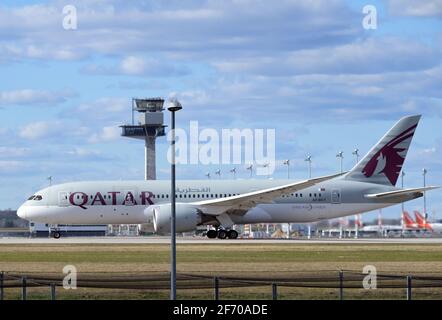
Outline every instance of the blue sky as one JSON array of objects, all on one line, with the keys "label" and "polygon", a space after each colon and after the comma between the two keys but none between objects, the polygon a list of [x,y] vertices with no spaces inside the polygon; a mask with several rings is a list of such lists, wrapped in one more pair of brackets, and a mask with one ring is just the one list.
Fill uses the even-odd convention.
[{"label": "blue sky", "polygon": [[[442,54],[442,1],[387,0],[383,1],[266,1],[252,0],[131,1],[113,0],[55,1],[1,1],[0,15],[0,208],[17,208],[21,202],[36,190],[48,184],[46,178],[53,175],[54,183],[76,180],[117,179],[142,179],[144,155],[142,143],[120,137],[118,125],[131,121],[130,104],[132,97],[152,96],[177,97],[185,108],[179,115],[179,121],[185,129],[190,120],[198,120],[201,127],[226,128],[275,128],[277,137],[276,156],[278,160],[292,159],[292,177],[304,178],[308,175],[304,155],[313,155],[313,175],[331,174],[340,168],[334,154],[339,150],[344,150],[344,168],[349,169],[354,162],[351,152],[356,146],[364,154],[401,116],[418,113],[423,115],[405,164],[406,186],[421,186],[422,180],[421,169],[428,168],[428,184],[442,185]],[[178,178],[205,179],[204,174],[217,168],[193,165],[178,167]],[[378,15],[378,28],[373,30],[362,29],[362,7],[368,4],[375,5]],[[169,166],[166,160],[167,140],[158,139],[158,178],[168,178]],[[78,26],[76,30],[64,30],[62,8],[69,3],[77,8]],[[442,218],[442,192],[438,190],[428,194],[429,211]],[[422,199],[405,204],[408,210],[421,209]],[[399,216],[399,206],[384,210],[385,216]],[[286,169],[279,165],[273,178],[286,178]],[[237,166],[239,179],[249,176],[243,166]],[[221,167],[226,179],[231,166]],[[369,213],[363,217],[370,220],[377,213]]]}]

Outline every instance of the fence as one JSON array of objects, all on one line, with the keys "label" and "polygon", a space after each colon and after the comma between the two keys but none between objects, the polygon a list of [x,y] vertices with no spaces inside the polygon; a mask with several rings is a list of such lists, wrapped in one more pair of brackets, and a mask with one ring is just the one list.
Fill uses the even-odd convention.
[{"label": "fence", "polygon": [[[261,275],[252,275],[247,277],[230,275],[211,275],[182,273],[177,275],[177,289],[182,290],[202,289],[213,290],[213,299],[218,300],[222,298],[221,289],[236,288],[252,288],[257,287],[264,288],[268,287],[268,299],[279,299],[278,291],[283,288],[292,288],[305,289],[310,288],[336,290],[337,296],[341,301],[346,297],[346,293],[353,289],[363,289],[363,280],[367,275],[356,271],[348,270],[341,270],[337,271],[326,271],[311,273],[302,272],[286,274],[267,278]],[[149,290],[168,290],[170,286],[170,274],[163,272],[153,272],[148,274],[138,274],[128,275],[120,273],[78,273],[77,288],[116,289]],[[47,288],[51,299],[56,300],[57,288],[63,289],[63,280],[64,274],[0,272],[0,301],[8,297],[4,296],[7,288],[21,288],[21,299],[25,300],[29,298],[28,288]],[[377,274],[376,279],[378,290],[384,288],[403,290],[403,297],[411,301],[413,289],[424,288],[434,288],[438,290],[442,288],[442,276],[438,275],[417,274],[409,275]]]}]

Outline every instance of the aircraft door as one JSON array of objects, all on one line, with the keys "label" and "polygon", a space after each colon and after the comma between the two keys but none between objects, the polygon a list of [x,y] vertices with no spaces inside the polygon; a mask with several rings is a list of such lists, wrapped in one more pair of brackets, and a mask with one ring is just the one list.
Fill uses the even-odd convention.
[{"label": "aircraft door", "polygon": [[334,204],[340,204],[341,202],[341,190],[339,189],[335,189],[331,190],[331,203]]},{"label": "aircraft door", "polygon": [[60,191],[58,194],[58,200],[59,206],[68,206],[69,204],[69,193],[65,191]]}]

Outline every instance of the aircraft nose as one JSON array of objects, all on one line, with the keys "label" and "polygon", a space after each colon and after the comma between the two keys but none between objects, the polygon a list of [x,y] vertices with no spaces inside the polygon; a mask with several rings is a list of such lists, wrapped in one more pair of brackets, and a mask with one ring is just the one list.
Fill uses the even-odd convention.
[{"label": "aircraft nose", "polygon": [[20,218],[25,219],[26,219],[26,209],[24,205],[23,205],[19,207],[17,211],[17,214]]}]

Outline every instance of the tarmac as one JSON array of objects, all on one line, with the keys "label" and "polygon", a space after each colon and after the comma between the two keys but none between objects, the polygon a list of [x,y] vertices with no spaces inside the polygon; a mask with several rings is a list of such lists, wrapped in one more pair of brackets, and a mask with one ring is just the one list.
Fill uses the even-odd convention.
[{"label": "tarmac", "polygon": [[[341,239],[333,238],[299,239],[240,239],[230,240],[210,239],[199,237],[177,237],[177,244],[442,244],[442,238],[361,238],[357,239],[351,238],[345,238]],[[0,238],[0,244],[75,244],[170,244],[170,237],[112,237],[67,237],[58,239],[48,238],[35,238],[13,237],[6,237]]]}]

